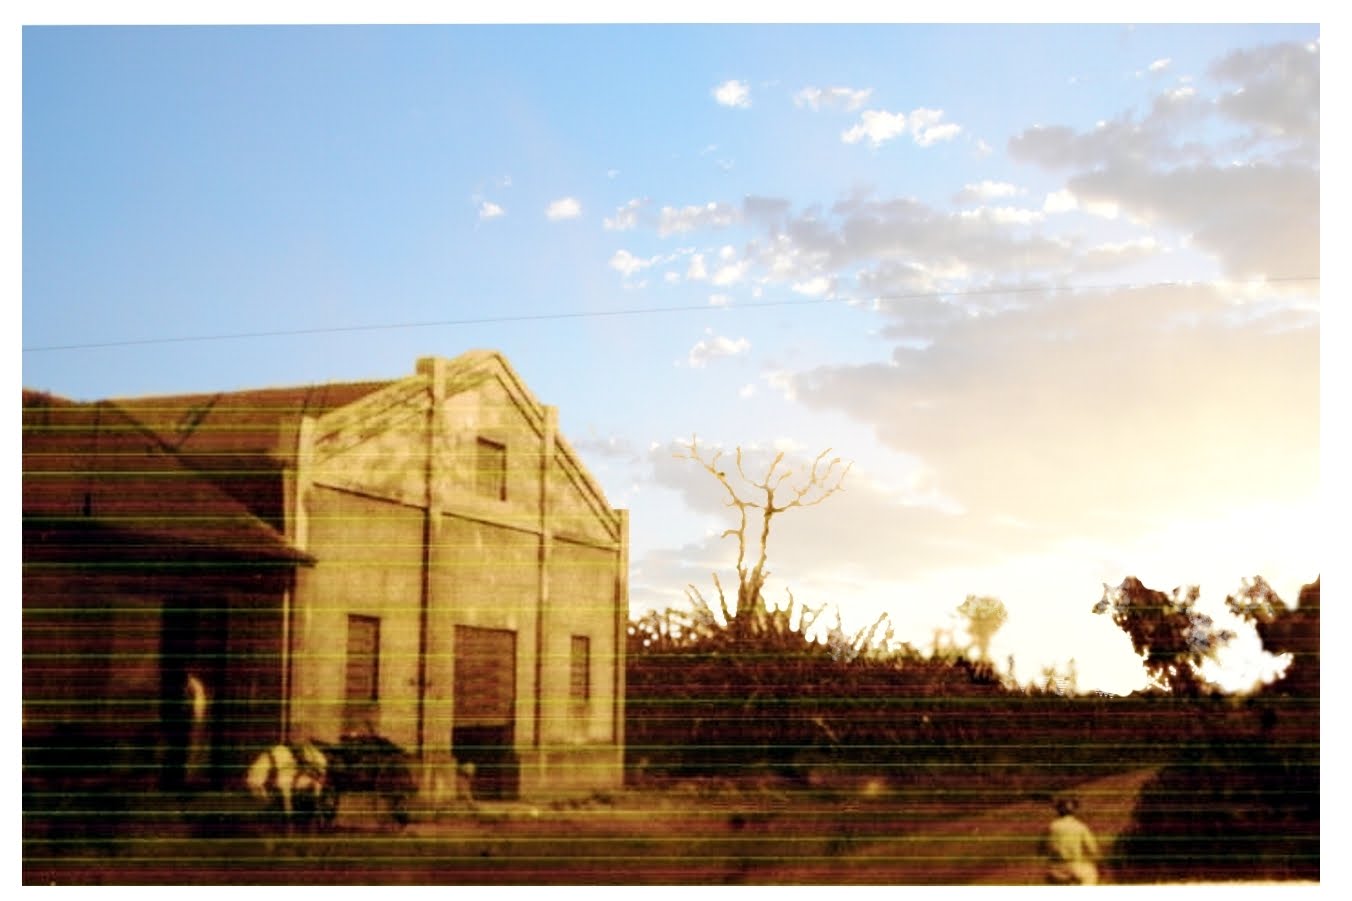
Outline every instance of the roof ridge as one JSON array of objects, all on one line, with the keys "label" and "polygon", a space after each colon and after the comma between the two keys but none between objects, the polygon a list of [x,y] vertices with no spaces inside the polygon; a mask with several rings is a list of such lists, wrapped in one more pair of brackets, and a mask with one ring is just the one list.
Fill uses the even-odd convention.
[{"label": "roof ridge", "polygon": [[227,399],[233,396],[271,394],[303,393],[307,399],[328,389],[339,389],[369,387],[373,390],[401,380],[404,377],[390,378],[342,380],[226,390],[215,390],[113,397],[102,400],[123,405],[146,406],[156,401],[180,401],[209,398]]}]

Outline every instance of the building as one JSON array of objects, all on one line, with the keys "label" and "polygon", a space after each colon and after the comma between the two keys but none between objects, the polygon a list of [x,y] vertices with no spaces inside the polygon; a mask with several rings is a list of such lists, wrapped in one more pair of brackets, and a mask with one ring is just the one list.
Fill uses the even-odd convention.
[{"label": "building", "polygon": [[24,417],[24,727],[26,748],[84,743],[155,749],[167,780],[227,784],[257,749],[282,738],[335,741],[344,733],[372,732],[389,738],[418,756],[427,793],[451,784],[453,764],[474,762],[483,792],[535,798],[614,788],[622,783],[625,630],[627,626],[627,513],[613,509],[558,429],[556,410],[540,404],[501,354],[477,350],[453,359],[425,358],[407,378],[388,381],[75,404],[26,391]]}]

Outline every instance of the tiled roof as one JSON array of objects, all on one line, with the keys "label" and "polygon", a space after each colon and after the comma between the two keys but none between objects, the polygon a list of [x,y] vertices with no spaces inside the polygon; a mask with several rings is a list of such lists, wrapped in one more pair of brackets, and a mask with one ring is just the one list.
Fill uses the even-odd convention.
[{"label": "tiled roof", "polygon": [[60,544],[63,535],[92,526],[115,533],[127,544],[146,543],[184,555],[198,549],[215,555],[226,554],[255,558],[305,560],[305,555],[289,546],[283,535],[208,477],[191,467],[115,403],[82,404],[25,390],[23,397],[23,463],[22,496],[26,540]]},{"label": "tiled roof", "polygon": [[387,385],[389,380],[198,394],[172,395],[121,399],[114,401],[156,436],[168,447],[190,459],[197,455],[284,454],[291,449],[278,447],[284,429],[294,428],[305,415],[317,416],[350,403]]},{"label": "tiled roof", "polygon": [[[115,524],[156,540],[189,540],[296,555],[281,534],[285,524],[283,470],[291,462],[301,421],[345,407],[401,379],[248,390],[125,398],[89,404],[76,403],[29,391],[24,392],[24,514],[27,527],[32,517],[75,516]],[[527,420],[539,430],[544,410],[501,354],[490,350],[472,350],[445,361],[443,373],[448,394],[464,390],[498,372],[521,399]],[[567,442],[557,436],[560,451],[579,472],[584,472]],[[587,479],[603,506],[603,494]]]}]

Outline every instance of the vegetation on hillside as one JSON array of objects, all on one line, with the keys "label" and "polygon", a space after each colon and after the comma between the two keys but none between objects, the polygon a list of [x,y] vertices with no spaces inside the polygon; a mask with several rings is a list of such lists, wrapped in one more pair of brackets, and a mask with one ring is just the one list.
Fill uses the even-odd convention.
[{"label": "vegetation on hillside", "polygon": [[1296,608],[1287,608],[1261,577],[1245,584],[1226,605],[1254,625],[1269,652],[1293,656],[1284,678],[1248,696],[1228,696],[1201,676],[1200,665],[1234,637],[1196,609],[1197,588],[1152,591],[1133,577],[1105,590],[1094,611],[1109,614],[1130,639],[1154,685],[1128,697],[1076,694],[1054,670],[1041,685],[1021,686],[998,674],[988,660],[989,640],[1005,621],[1005,608],[996,598],[969,596],[959,609],[973,643],[966,654],[937,645],[928,655],[897,639],[886,616],[856,634],[815,628],[824,608],[799,605],[790,593],[786,604],[772,607],[763,596],[772,518],[789,509],[820,503],[842,489],[846,468],[820,454],[809,469],[794,474],[778,455],[762,479],[746,476],[741,450],[735,454],[736,485],[717,454],[703,456],[694,440],[682,456],[701,466],[722,484],[739,523],[724,534],[738,542],[736,603],[731,605],[716,574],[717,609],[691,585],[688,610],[653,611],[629,623],[626,734],[629,769],[639,779],[700,776],[777,782],[809,789],[854,789],[865,783],[990,805],[1021,795],[1046,795],[1097,775],[1140,767],[1158,767],[1109,865],[1126,880],[1318,878],[1318,582],[1306,587]]}]

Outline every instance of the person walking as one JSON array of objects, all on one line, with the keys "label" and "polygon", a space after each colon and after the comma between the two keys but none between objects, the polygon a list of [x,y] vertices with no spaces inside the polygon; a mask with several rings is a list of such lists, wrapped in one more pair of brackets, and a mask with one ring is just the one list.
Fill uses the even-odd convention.
[{"label": "person walking", "polygon": [[1047,861],[1046,879],[1049,884],[1064,885],[1092,885],[1098,882],[1097,863],[1100,853],[1097,841],[1091,829],[1075,815],[1079,803],[1072,797],[1060,797],[1054,803],[1058,815],[1049,825],[1043,840],[1043,852]]}]

